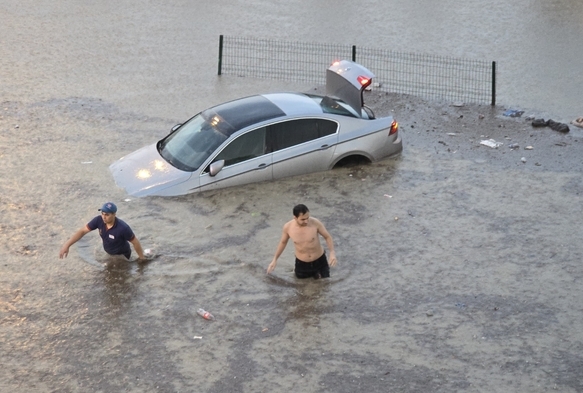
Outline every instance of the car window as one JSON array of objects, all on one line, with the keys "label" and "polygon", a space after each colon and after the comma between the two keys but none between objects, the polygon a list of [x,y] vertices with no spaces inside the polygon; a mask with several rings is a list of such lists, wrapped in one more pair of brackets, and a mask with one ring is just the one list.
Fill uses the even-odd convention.
[{"label": "car window", "polygon": [[194,171],[228,138],[216,129],[213,125],[205,120],[202,115],[197,115],[184,124],[174,132],[164,139],[158,145],[159,154],[176,168],[186,171]]},{"label": "car window", "polygon": [[360,118],[360,116],[356,113],[352,107],[340,100],[327,96],[321,97],[323,96],[311,95],[307,95],[318,104],[324,113],[336,114],[344,116]]},{"label": "car window", "polygon": [[225,160],[225,166],[231,165],[264,155],[265,154],[266,138],[266,128],[264,127],[248,132],[236,138],[223,149],[213,161]]},{"label": "car window", "polygon": [[335,133],[337,129],[337,123],[331,120],[311,118],[312,119],[300,119],[282,122],[268,126],[268,151],[273,152],[320,138]]}]

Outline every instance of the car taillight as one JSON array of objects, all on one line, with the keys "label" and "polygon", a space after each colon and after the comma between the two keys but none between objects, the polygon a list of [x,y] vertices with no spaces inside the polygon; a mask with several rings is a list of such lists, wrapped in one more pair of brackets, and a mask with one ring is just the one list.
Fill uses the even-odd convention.
[{"label": "car taillight", "polygon": [[397,121],[393,120],[393,121],[390,128],[389,136],[397,133],[398,132],[398,128],[399,126]]},{"label": "car taillight", "polygon": [[358,75],[357,80],[362,86],[366,86],[371,83],[371,79],[364,76],[359,76]]}]

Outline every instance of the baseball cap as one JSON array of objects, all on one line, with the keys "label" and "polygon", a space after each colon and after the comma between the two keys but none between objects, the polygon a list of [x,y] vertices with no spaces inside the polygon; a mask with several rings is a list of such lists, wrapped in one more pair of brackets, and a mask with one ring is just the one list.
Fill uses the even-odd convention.
[{"label": "baseball cap", "polygon": [[117,207],[114,203],[110,202],[106,202],[100,209],[97,210],[104,212],[105,213],[116,213],[117,211]]}]

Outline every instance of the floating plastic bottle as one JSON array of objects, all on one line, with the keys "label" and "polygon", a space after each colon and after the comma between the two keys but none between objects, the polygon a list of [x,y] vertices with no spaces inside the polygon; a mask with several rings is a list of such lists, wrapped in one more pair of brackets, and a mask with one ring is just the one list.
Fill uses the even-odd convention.
[{"label": "floating plastic bottle", "polygon": [[198,314],[204,318],[208,320],[213,320],[214,318],[214,317],[210,312],[203,310],[205,309],[199,308],[197,311]]}]

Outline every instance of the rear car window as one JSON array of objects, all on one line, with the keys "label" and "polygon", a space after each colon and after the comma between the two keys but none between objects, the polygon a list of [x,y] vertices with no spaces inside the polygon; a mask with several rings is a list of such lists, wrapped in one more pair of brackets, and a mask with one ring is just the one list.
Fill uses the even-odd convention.
[{"label": "rear car window", "polygon": [[333,134],[337,131],[338,126],[336,122],[325,119],[312,118],[308,119],[299,119],[282,122],[268,126],[267,142],[268,152],[273,152]]},{"label": "rear car window", "polygon": [[309,95],[315,102],[319,104],[323,112],[326,113],[346,116],[360,118],[349,105],[340,100],[338,100],[328,96],[323,96]]}]

